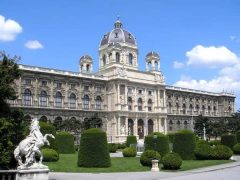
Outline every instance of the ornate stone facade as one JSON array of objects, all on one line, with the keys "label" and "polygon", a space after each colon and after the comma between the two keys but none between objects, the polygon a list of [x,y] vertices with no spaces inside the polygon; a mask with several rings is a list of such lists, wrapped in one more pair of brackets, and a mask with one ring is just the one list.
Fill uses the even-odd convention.
[{"label": "ornate stone facade", "polygon": [[160,68],[160,56],[155,52],[151,52],[146,55],[146,72],[138,71],[138,50],[135,38],[132,34],[122,28],[122,24],[118,19],[115,24],[115,28],[110,32],[103,36],[99,49],[99,71],[96,73],[92,73],[92,59],[89,55],[81,56],[79,64],[80,72],[73,72],[23,65],[18,65],[23,72],[23,74],[20,79],[15,82],[15,88],[18,89],[18,100],[8,102],[14,107],[19,107],[23,108],[27,118],[31,118],[35,117],[51,121],[64,121],[65,119],[74,118],[83,120],[92,116],[97,112],[103,123],[103,128],[107,133],[109,142],[123,142],[130,133],[141,139],[146,135],[156,131],[165,133],[185,128],[192,129],[194,118],[200,114],[213,117],[228,116],[234,112],[234,103],[235,97],[233,94],[208,92],[167,86]]}]

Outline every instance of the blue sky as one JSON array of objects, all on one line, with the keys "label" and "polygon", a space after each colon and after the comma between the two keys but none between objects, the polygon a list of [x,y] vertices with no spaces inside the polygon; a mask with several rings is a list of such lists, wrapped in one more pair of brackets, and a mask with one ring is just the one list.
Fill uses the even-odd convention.
[{"label": "blue sky", "polygon": [[[125,30],[126,29],[133,33],[137,40],[139,51],[139,62],[141,70],[145,70],[145,56],[149,51],[153,50],[159,53],[161,57],[161,69],[166,77],[166,84],[202,89],[210,91],[234,91],[239,97],[240,80],[240,0],[234,0],[164,0],[103,0],[73,1],[53,0],[32,1],[2,0],[0,7],[0,50],[3,50],[9,54],[21,56],[22,59],[20,63],[24,64],[68,70],[74,71],[78,71],[78,62],[80,57],[85,54],[91,55],[94,60],[94,70],[97,71],[98,67],[98,46],[103,35],[112,29],[114,22],[119,14]],[[237,97],[238,110],[240,104]]]}]

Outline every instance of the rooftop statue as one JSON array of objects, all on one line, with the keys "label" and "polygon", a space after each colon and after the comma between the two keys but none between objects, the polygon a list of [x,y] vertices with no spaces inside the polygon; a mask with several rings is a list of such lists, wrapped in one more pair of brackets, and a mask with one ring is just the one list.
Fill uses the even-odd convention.
[{"label": "rooftop statue", "polygon": [[[31,122],[29,135],[23,140],[21,141],[14,151],[14,156],[18,163],[18,169],[39,169],[48,168],[48,167],[42,164],[43,156],[41,152],[40,148],[45,145],[45,144],[50,145],[49,141],[47,139],[48,136],[52,138],[56,138],[51,134],[45,134],[44,137],[40,131],[40,129],[39,122],[37,118],[33,118]],[[39,161],[36,160],[36,156],[37,156],[41,157]],[[23,161],[24,158],[24,163]]]}]

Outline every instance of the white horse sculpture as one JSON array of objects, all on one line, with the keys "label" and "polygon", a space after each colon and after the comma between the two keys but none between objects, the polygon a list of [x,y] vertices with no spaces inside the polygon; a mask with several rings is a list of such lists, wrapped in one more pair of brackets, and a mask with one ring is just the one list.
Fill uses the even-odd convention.
[{"label": "white horse sculpture", "polygon": [[[40,131],[39,120],[38,122],[37,118],[33,118],[30,127],[30,133],[25,139],[21,141],[14,151],[14,156],[18,163],[18,169],[46,168],[48,167],[42,164],[43,157],[41,152],[40,149],[45,144],[50,145],[49,141],[47,139],[48,136],[52,138],[56,138],[51,134],[45,134],[44,137]],[[37,154],[40,158],[40,159],[37,163],[36,156]],[[22,157],[24,157],[25,161],[26,162],[23,162]]]}]

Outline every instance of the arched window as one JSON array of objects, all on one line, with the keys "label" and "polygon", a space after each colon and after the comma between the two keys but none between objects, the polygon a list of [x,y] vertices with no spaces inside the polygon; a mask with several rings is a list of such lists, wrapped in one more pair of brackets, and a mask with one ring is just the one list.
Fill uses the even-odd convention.
[{"label": "arched window", "polygon": [[153,128],[154,124],[152,120],[150,118],[148,121],[148,134],[154,133],[153,132]]},{"label": "arched window", "polygon": [[129,54],[129,65],[132,65],[133,63],[133,56],[130,52]]},{"label": "arched window", "polygon": [[151,62],[148,62],[147,64],[149,72],[150,71],[152,70],[152,66]]},{"label": "arched window", "polygon": [[181,128],[181,124],[179,120],[177,122],[177,129],[180,129]]},{"label": "arched window", "polygon": [[133,135],[133,129],[134,123],[132,119],[128,119],[128,135]]},{"label": "arched window", "polygon": [[103,61],[103,66],[106,65],[106,55],[104,54],[102,59]]},{"label": "arched window", "polygon": [[96,99],[96,110],[101,110],[101,108],[102,100],[100,96],[97,96]]},{"label": "arched window", "polygon": [[75,109],[76,107],[76,95],[73,93],[71,93],[69,99],[69,105],[71,109]]},{"label": "arched window", "polygon": [[176,103],[176,113],[179,114],[179,103]]},{"label": "arched window", "polygon": [[38,120],[42,122],[47,122],[48,121],[46,116],[40,116],[42,117]]},{"label": "arched window", "polygon": [[56,130],[61,130],[63,121],[62,118],[63,117],[58,117],[60,116],[56,117],[53,123],[54,127],[55,125]]},{"label": "arched window", "polygon": [[86,66],[86,72],[90,72],[90,65],[88,63]]},{"label": "arched window", "polygon": [[89,96],[88,95],[84,95],[83,100],[83,109],[89,109]]},{"label": "arched window", "polygon": [[132,110],[132,98],[130,97],[128,97],[128,110]]},{"label": "arched window", "polygon": [[192,115],[193,111],[193,105],[191,103],[189,106],[190,111],[190,115]]},{"label": "arched window", "polygon": [[170,101],[168,104],[168,113],[172,113],[172,105]]},{"label": "arched window", "polygon": [[139,139],[143,139],[144,137],[144,121],[141,119],[140,118],[137,122],[138,133]]},{"label": "arched window", "polygon": [[172,131],[173,129],[173,123],[171,119],[169,122],[169,131]]},{"label": "arched window", "polygon": [[152,100],[150,98],[148,101],[148,111],[152,111]]},{"label": "arched window", "polygon": [[138,110],[141,111],[142,111],[142,99],[140,97],[138,100]]},{"label": "arched window", "polygon": [[47,92],[45,91],[41,91],[39,98],[39,105],[42,107],[46,107],[47,105]]},{"label": "arched window", "polygon": [[186,105],[184,104],[182,105],[183,113],[184,114],[186,114]]},{"label": "arched window", "polygon": [[158,70],[158,62],[156,61],[154,62],[155,70]]},{"label": "arched window", "polygon": [[23,97],[23,105],[27,106],[31,106],[32,104],[32,95],[30,90],[28,89],[27,88],[24,92]]},{"label": "arched window", "polygon": [[116,56],[116,62],[119,63],[120,61],[120,55],[117,51]]},{"label": "arched window", "polygon": [[59,92],[57,92],[55,98],[55,106],[58,107],[62,107],[62,94]]},{"label": "arched window", "polygon": [[184,129],[188,129],[188,122],[186,121],[184,121]]}]

